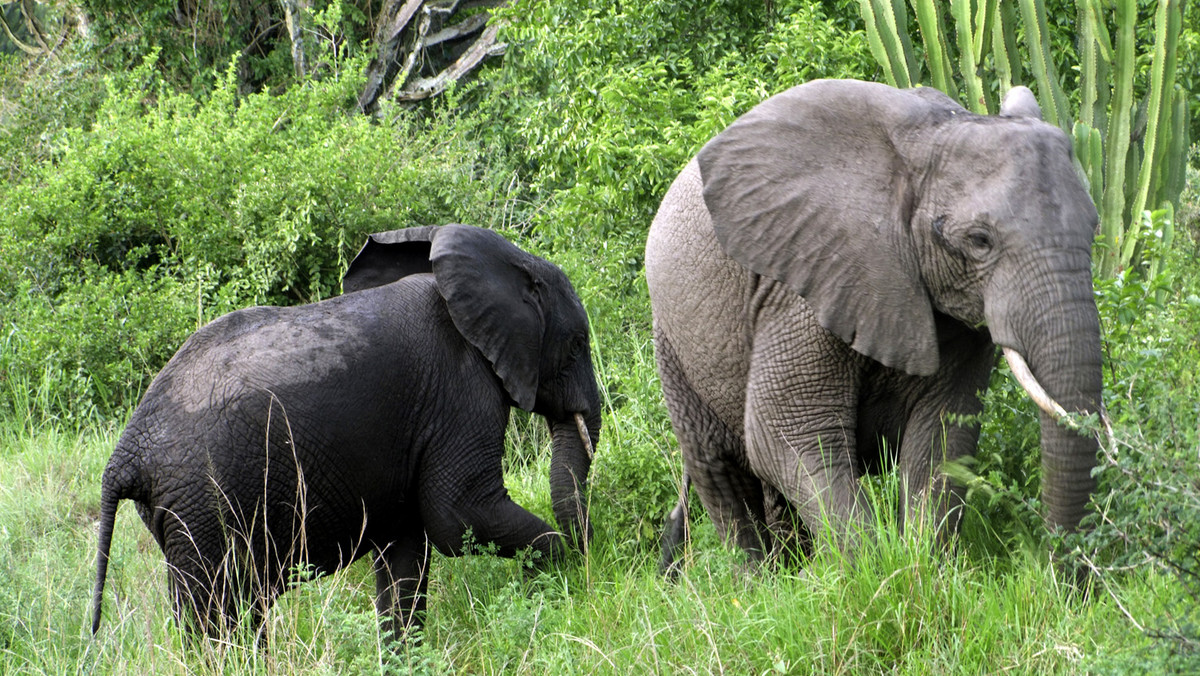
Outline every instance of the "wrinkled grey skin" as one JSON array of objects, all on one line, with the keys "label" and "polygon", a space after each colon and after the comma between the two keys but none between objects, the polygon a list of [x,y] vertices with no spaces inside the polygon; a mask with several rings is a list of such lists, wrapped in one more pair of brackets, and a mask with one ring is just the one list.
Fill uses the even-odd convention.
[{"label": "wrinkled grey skin", "polygon": [[[290,583],[287,570],[303,562],[317,574],[334,572],[369,552],[375,561],[378,610],[396,633],[420,623],[431,544],[446,555],[461,554],[468,529],[477,545],[495,544],[502,557],[530,547],[544,563],[560,559],[571,545],[582,546],[589,531],[583,492],[592,457],[574,418],[581,414],[593,449],[600,431],[600,401],[591,363],[586,313],[565,275],[556,266],[518,249],[495,232],[452,224],[375,234],[347,272],[344,295],[297,308],[255,307],[225,315],[194,334],[153,381],[119,441],[103,477],[93,632],[98,628],[114,517],[120,500],[131,499],[166,557],[175,611],[181,623],[207,633],[234,625],[239,608],[248,607],[254,622]],[[551,490],[556,518],[566,536],[510,500],[503,485],[501,459],[509,411],[513,405],[544,415],[552,432]]]},{"label": "wrinkled grey skin", "polygon": [[[938,471],[942,462],[975,454],[979,425],[954,419],[979,413],[998,345],[1020,352],[1050,395],[1070,411],[1097,411],[1101,400],[1100,335],[1090,276],[1090,249],[1098,214],[1073,169],[1069,139],[1044,121],[1029,89],[1014,88],[996,117],[973,115],[934,89],[903,90],[858,81],[817,81],[791,89],[757,106],[706,145],[670,187],[650,230],[645,254],[657,355],[665,396],[684,460],[684,501],[689,479],[721,534],[758,558],[771,550],[797,517],[802,540],[829,523],[838,545],[851,552],[868,518],[858,481],[861,474],[895,466],[901,474],[907,519],[928,509],[943,528],[956,529],[963,495]],[[1095,441],[1067,430],[1042,414],[1043,499],[1050,528],[1077,528],[1094,485]],[[671,566],[684,533],[686,506],[682,501],[667,521],[663,567]]]}]

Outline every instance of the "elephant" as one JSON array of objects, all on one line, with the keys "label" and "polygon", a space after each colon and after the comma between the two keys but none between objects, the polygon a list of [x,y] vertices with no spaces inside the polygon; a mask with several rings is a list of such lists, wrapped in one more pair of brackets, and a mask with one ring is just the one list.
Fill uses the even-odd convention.
[{"label": "elephant", "polygon": [[815,533],[822,533],[852,561],[874,518],[861,488],[862,475],[898,471],[902,526],[929,517],[943,541],[959,527],[965,488],[948,480],[942,464],[975,454],[979,435],[978,416],[1000,346],[1023,387],[1040,407],[1043,518],[1051,529],[1077,530],[1095,486],[1097,441],[1060,424],[1071,413],[1101,413],[1101,336],[1091,277],[1091,251],[1098,214],[1073,167],[1071,140],[1044,120],[1031,90],[1018,86],[1007,92],[997,115],[972,114],[935,88],[906,89],[852,80],[816,80],[765,99],[709,141],[683,169],[664,196],[648,233],[645,256],[656,361],[684,468],[679,504],[666,517],[662,570],[677,575],[679,551],[686,539],[688,490],[693,486],[723,541],[734,543],[754,564],[796,545],[810,553]]},{"label": "elephant", "polygon": [[[175,618],[192,634],[215,634],[238,626],[243,611],[256,628],[276,597],[299,579],[331,573],[370,553],[374,561],[375,604],[385,631],[399,637],[422,625],[431,545],[447,556],[461,555],[474,542],[508,558],[530,549],[534,565],[544,566],[586,547],[590,527],[584,491],[601,424],[601,402],[592,365],[587,313],[566,275],[556,266],[513,245],[495,231],[453,223],[373,234],[345,272],[342,295],[296,307],[253,307],[229,313],[193,333],[152,382],[119,439],[102,479],[92,633],[98,631],[114,521],[120,501],[130,498],[165,556]],[[551,434],[550,492],[560,532],[510,499],[502,480],[502,454],[512,406],[544,416]]]}]

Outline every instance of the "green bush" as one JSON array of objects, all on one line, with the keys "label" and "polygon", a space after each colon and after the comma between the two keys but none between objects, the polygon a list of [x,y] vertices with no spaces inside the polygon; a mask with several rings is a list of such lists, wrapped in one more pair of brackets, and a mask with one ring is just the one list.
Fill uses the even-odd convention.
[{"label": "green bush", "polygon": [[[174,87],[203,96],[219,86],[222,67],[239,56],[237,77],[241,91],[259,91],[285,88],[294,84],[290,35],[283,25],[284,13],[281,3],[266,3],[247,0],[213,0],[181,3],[170,0],[84,0],[76,4],[89,17],[88,41],[95,59],[119,68],[136,66],[147,53],[159,51],[163,56],[156,64],[156,71]],[[349,0],[309,0],[305,36],[306,56],[313,73],[323,76],[339,69],[340,61],[348,55],[359,56],[371,37],[373,14],[379,11],[378,3]]]},{"label": "green bush", "polygon": [[288,304],[320,299],[340,292],[340,275],[368,232],[456,221],[494,225],[490,184],[474,179],[480,154],[434,114],[421,121],[402,115],[380,124],[349,113],[358,83],[350,79],[309,83],[280,95],[237,96],[231,67],[221,86],[204,101],[169,91],[154,73],[152,56],[138,70],[108,79],[107,94],[90,128],[67,129],[55,142],[50,160],[36,165],[0,196],[0,320],[5,328],[4,376],[12,385],[38,381],[47,369],[70,379],[59,386],[65,393],[42,413],[59,415],[93,406],[106,416],[127,408],[188,333],[214,317],[251,304]]},{"label": "green bush", "polygon": [[[1139,569],[1148,567],[1162,571],[1179,582],[1176,592],[1145,629],[1156,639],[1157,657],[1176,674],[1200,669],[1200,475],[1197,471],[1196,450],[1200,445],[1200,431],[1195,424],[1200,415],[1200,381],[1194,368],[1200,357],[1200,284],[1192,255],[1176,250],[1154,252],[1165,261],[1165,271],[1153,278],[1128,273],[1098,284],[1102,324],[1106,330],[1109,367],[1108,405],[1115,432],[1114,443],[1105,444],[1098,473],[1097,513],[1091,531],[1077,540],[1074,553],[1111,585]],[[1146,247],[1160,246],[1149,232]],[[1196,183],[1192,183],[1190,199],[1195,199]]]}]

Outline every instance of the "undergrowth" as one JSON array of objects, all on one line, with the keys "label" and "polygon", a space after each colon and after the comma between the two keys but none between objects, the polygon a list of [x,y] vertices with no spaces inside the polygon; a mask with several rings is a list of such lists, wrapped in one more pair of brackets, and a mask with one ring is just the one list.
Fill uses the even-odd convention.
[{"label": "undergrowth", "polygon": [[[1159,601],[1171,586],[1171,576],[1153,569],[1130,570],[1086,600],[1073,593],[1044,558],[1016,553],[1017,564],[998,569],[992,561],[946,551],[931,537],[932,529],[901,531],[894,518],[897,492],[894,477],[867,485],[881,526],[851,566],[827,546],[803,566],[752,567],[720,543],[707,520],[696,520],[681,579],[672,584],[658,576],[655,557],[608,529],[600,529],[586,556],[544,573],[526,573],[522,563],[481,554],[454,559],[434,556],[427,623],[419,638],[391,646],[380,634],[372,605],[373,575],[365,559],[338,574],[304,583],[284,595],[266,617],[261,635],[236,634],[219,639],[198,639],[181,632],[172,619],[161,553],[130,506],[118,512],[104,619],[99,635],[92,639],[88,611],[94,564],[96,496],[86,487],[96,480],[115,439],[116,428],[70,432],[51,427],[23,431],[8,427],[0,467],[0,576],[0,651],[8,671],[20,673],[367,673],[712,673],[976,673],[998,669],[1029,673],[1071,673],[1122,658],[1145,659],[1150,642],[1128,618],[1144,623],[1171,609]],[[526,502],[525,474],[507,479],[518,501]],[[530,471],[543,475],[549,448],[539,449]],[[593,506],[613,499],[593,494]]]}]

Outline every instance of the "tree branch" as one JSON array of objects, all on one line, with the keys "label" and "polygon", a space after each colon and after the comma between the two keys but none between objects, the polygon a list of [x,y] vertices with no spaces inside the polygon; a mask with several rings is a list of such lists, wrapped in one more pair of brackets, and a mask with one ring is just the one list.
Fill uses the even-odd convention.
[{"label": "tree branch", "polygon": [[424,43],[425,49],[445,42],[462,38],[482,30],[489,18],[487,14],[476,14],[460,23],[441,30],[427,37]]},{"label": "tree branch", "polygon": [[[367,67],[365,86],[359,98],[359,107],[366,115],[374,112],[380,98],[390,97],[403,102],[417,101],[439,94],[452,82],[461,78],[488,56],[503,53],[507,45],[495,43],[499,27],[487,27],[490,16],[487,12],[478,12],[455,24],[450,24],[456,14],[464,10],[472,11],[505,5],[507,0],[386,0],[378,16],[375,36],[378,52]],[[433,77],[408,80],[423,70],[438,73]],[[459,58],[439,72],[438,68],[456,53]],[[430,47],[441,45],[442,49],[426,53]]]},{"label": "tree branch", "polygon": [[27,29],[40,46],[43,53],[51,51],[46,41],[40,28],[39,23],[34,15],[32,4],[32,0],[22,0],[20,4],[21,11],[25,21]]},{"label": "tree branch", "polygon": [[[5,33],[9,40],[21,50],[27,54],[35,56],[43,53],[42,49],[26,44],[16,37],[4,16],[3,11],[0,11],[0,24],[3,28]],[[22,6],[22,14],[25,13]]]},{"label": "tree branch", "polygon": [[378,52],[368,65],[366,73],[366,83],[359,99],[359,107],[365,114],[373,111],[379,97],[396,70],[396,61],[401,45],[400,37],[404,28],[408,26],[416,12],[421,8],[424,0],[387,0],[380,11],[375,38]]},{"label": "tree branch", "polygon": [[441,93],[451,82],[456,81],[474,68],[488,56],[502,54],[508,46],[504,43],[495,44],[500,25],[495,23],[486,29],[469,50],[463,53],[456,62],[432,78],[421,78],[397,94],[395,98],[400,101],[411,102],[425,99]]}]

